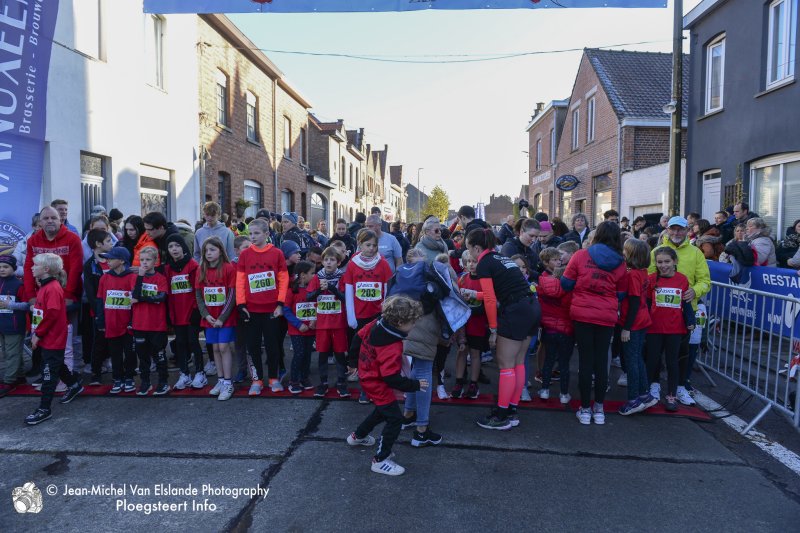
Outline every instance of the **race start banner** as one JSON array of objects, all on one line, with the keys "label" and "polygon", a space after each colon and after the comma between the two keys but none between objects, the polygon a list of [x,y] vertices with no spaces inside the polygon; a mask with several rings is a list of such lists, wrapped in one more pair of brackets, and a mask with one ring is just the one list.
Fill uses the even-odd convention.
[{"label": "race start banner", "polygon": [[[795,335],[800,334],[800,305],[788,301],[766,298],[741,290],[713,287],[711,292],[704,297],[710,313],[716,314],[720,318],[733,321],[787,337],[791,336],[793,323]],[[751,267],[745,269],[739,283],[734,283],[728,278],[732,268],[732,264],[708,261],[712,281],[778,295],[800,298],[800,277],[796,270],[766,267]],[[709,301],[713,298],[718,301]]]},{"label": "race start banner", "polygon": [[609,8],[667,8],[667,0],[144,0],[144,11],[150,13],[258,13],[355,12],[386,12],[436,10],[518,9]]},{"label": "race start banner", "polygon": [[53,36],[59,7],[59,0],[3,0],[0,4],[0,207],[0,255],[10,254],[16,244],[28,231],[32,214],[39,210],[44,157],[46,124],[47,83]]}]

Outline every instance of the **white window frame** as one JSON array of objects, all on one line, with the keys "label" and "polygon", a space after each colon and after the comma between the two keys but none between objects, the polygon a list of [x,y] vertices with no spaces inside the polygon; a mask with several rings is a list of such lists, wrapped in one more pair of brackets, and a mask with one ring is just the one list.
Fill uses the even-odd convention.
[{"label": "white window frame", "polygon": [[246,131],[247,139],[252,142],[258,143],[259,132],[258,131],[258,108],[256,96],[251,91],[246,91]]},{"label": "white window frame", "polygon": [[750,208],[754,209],[757,202],[760,198],[756,189],[756,171],[768,167],[777,166],[780,168],[778,205],[777,224],[779,232],[783,220],[785,185],[784,186],[786,164],[794,163],[800,161],[800,152],[793,152],[778,155],[757,161],[751,164],[750,173],[750,198],[757,199]]},{"label": "white window frame", "polygon": [[215,82],[216,118],[217,124],[225,127],[229,127],[229,108],[228,77],[222,70],[218,69],[215,72]]},{"label": "white window frame", "polygon": [[594,141],[595,137],[595,122],[596,98],[593,96],[587,100],[587,144]]},{"label": "white window frame", "polygon": [[[145,164],[140,165],[138,185],[139,185],[139,197],[143,194],[151,194],[165,197],[166,210],[165,217],[169,220],[173,212],[173,208],[172,201],[174,192],[173,187],[173,174],[170,170]],[[141,177],[159,180],[167,183],[167,189],[153,189],[141,186]]]},{"label": "white window frame", "polygon": [[258,202],[253,204],[245,210],[245,217],[254,217],[263,206],[264,198],[264,190],[262,185],[256,181],[248,180],[243,180],[243,199],[252,201],[246,193],[248,189],[254,190],[258,190]]},{"label": "white window frame", "polygon": [[164,90],[165,86],[164,77],[164,37],[165,19],[159,15],[153,14],[145,14],[144,42],[145,48],[146,76],[146,80],[148,84],[159,89]]},{"label": "white window frame", "polygon": [[[705,114],[724,108],[724,88],[726,35],[723,34],[707,45],[706,50],[705,103]],[[716,49],[721,49],[721,54],[720,59],[721,63],[719,85],[719,105],[715,107],[712,106],[713,72],[713,54]]]},{"label": "white window frame", "polygon": [[543,139],[539,138],[536,143],[535,166],[536,170],[541,169],[542,165],[542,140]]},{"label": "white window frame", "polygon": [[580,109],[577,108],[572,111],[572,130],[571,149],[576,151],[579,147],[579,136],[580,114]]},{"label": "white window frame", "polygon": [[[794,65],[796,58],[797,6],[797,0],[774,0],[768,6],[768,28],[767,51],[766,80],[766,87],[769,88],[782,83],[794,77]],[[773,47],[773,39],[776,29],[776,22],[774,18],[775,8],[782,4],[785,16],[779,25],[783,35],[784,41],[781,45],[780,55],[785,60],[774,72],[772,67],[773,58],[777,51]]]}]

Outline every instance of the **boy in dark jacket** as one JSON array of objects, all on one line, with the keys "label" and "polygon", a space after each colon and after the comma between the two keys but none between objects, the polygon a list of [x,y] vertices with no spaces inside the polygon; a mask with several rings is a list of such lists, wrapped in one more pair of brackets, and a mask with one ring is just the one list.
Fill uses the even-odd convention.
[{"label": "boy in dark jacket", "polygon": [[0,383],[0,398],[5,396],[15,388],[19,373],[21,376],[23,347],[26,325],[26,316],[29,306],[23,299],[23,285],[21,280],[16,277],[17,261],[12,255],[0,256],[0,345],[4,354],[5,364],[5,373],[4,378]]},{"label": "boy in dark jacket", "polygon": [[394,476],[402,475],[406,470],[391,459],[391,449],[401,430],[403,416],[398,405],[393,389],[409,392],[428,389],[428,380],[412,380],[402,376],[403,340],[422,314],[422,309],[419,303],[405,296],[394,296],[386,299],[382,305],[382,316],[364,327],[353,339],[349,356],[348,366],[353,367],[357,356],[361,387],[375,406],[373,411],[346,440],[350,446],[372,446],[376,440],[368,434],[381,422],[386,422],[371,467],[373,472]]},{"label": "boy in dark jacket", "polygon": [[93,253],[92,257],[83,266],[84,291],[89,305],[90,315],[93,320],[95,328],[92,345],[91,360],[92,375],[90,385],[95,386],[101,384],[102,362],[109,357],[108,345],[104,333],[98,330],[94,319],[97,306],[97,295],[100,279],[110,268],[106,259],[102,257],[102,254],[109,252],[113,246],[111,234],[103,230],[90,230],[87,236],[87,241]]}]

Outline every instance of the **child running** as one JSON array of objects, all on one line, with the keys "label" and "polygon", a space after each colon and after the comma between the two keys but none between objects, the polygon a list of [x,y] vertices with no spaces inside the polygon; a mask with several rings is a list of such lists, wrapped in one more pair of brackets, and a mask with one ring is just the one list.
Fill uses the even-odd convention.
[{"label": "child running", "polygon": [[[401,372],[403,348],[403,340],[422,314],[422,307],[418,302],[403,296],[394,296],[383,301],[381,316],[363,327],[354,338],[351,355],[357,354],[361,386],[375,406],[372,412],[346,440],[350,446],[373,446],[376,440],[369,434],[380,422],[386,422],[370,467],[373,472],[398,477],[406,470],[392,460],[392,447],[400,433],[403,417],[392,389],[410,392],[428,389],[429,383],[426,379],[414,380],[402,377]],[[351,359],[350,364],[354,365],[355,361]]]},{"label": "child running", "polygon": [[307,301],[308,285],[311,279],[315,277],[315,265],[308,261],[300,261],[295,267],[295,277],[287,294],[286,305],[284,315],[288,323],[288,330],[293,350],[293,356],[291,364],[289,392],[295,395],[314,388],[309,378],[310,370],[310,362],[315,336],[315,329],[317,317],[317,302]]},{"label": "child running", "polygon": [[651,311],[652,323],[647,333],[647,375],[650,380],[650,393],[656,400],[660,398],[660,388],[659,378],[662,354],[665,355],[668,379],[667,392],[665,399],[665,410],[672,412],[677,411],[677,391],[679,376],[679,355],[682,338],[694,329],[695,315],[691,302],[683,299],[683,295],[689,288],[688,278],[677,270],[678,256],[674,249],[664,246],[656,249],[654,255],[657,271],[649,276],[649,298],[651,302]]},{"label": "child running", "polygon": [[159,382],[153,394],[159,396],[169,393],[167,361],[164,351],[167,344],[167,321],[166,300],[168,287],[166,276],[154,269],[160,255],[155,247],[147,246],[140,251],[140,264],[132,293],[132,324],[134,332],[134,341],[139,361],[140,385],[137,395],[146,396],[152,389],[150,378],[151,361],[155,360]]},{"label": "child running", "polygon": [[229,261],[222,241],[217,237],[209,237],[203,243],[201,250],[201,261],[195,286],[195,295],[199,312],[203,319],[201,326],[205,328],[206,343],[215,346],[213,351],[217,369],[218,381],[209,393],[213,396],[218,396],[218,400],[223,401],[230,399],[234,391],[232,380],[232,350],[235,337],[236,316],[233,312],[236,300],[236,269]]}]

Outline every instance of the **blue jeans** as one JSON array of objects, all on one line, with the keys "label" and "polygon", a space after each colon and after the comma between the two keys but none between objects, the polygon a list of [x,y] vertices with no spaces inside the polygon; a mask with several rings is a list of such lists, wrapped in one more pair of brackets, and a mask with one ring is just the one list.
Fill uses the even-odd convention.
[{"label": "blue jeans", "polygon": [[633,400],[638,397],[649,393],[649,381],[644,360],[644,349],[647,330],[643,329],[630,332],[630,340],[626,343],[622,343],[623,354],[626,362],[627,378],[627,390],[628,400]]},{"label": "blue jeans", "polygon": [[314,336],[291,335],[290,338],[293,350],[293,357],[291,363],[291,373],[290,380],[294,383],[298,383],[303,380],[307,380],[310,372],[310,360],[313,347]]},{"label": "blue jeans", "polygon": [[545,389],[549,388],[552,376],[552,371],[556,361],[558,361],[559,369],[561,374],[560,379],[560,388],[561,394],[569,393],[570,361],[574,348],[574,337],[566,335],[562,333],[550,332],[543,332],[543,343],[545,350],[545,359],[542,371],[542,388]]},{"label": "blue jeans", "polygon": [[429,386],[427,390],[407,393],[404,407],[406,411],[416,412],[417,417],[416,426],[428,426],[430,409],[432,394],[432,377],[433,361],[419,359],[413,358],[412,362],[411,379],[424,379],[428,380]]}]

